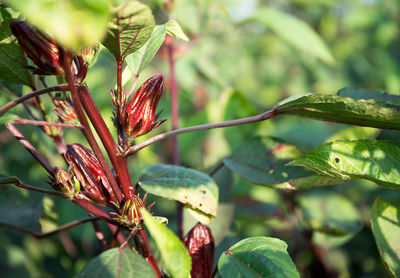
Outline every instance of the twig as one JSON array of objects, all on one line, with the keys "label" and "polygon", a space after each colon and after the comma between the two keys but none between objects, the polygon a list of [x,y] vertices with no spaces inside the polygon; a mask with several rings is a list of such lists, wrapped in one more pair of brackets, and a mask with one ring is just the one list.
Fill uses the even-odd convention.
[{"label": "twig", "polygon": [[12,124],[23,124],[39,126],[53,126],[58,127],[73,128],[77,128],[82,129],[83,127],[82,125],[72,124],[56,122],[57,123],[54,122],[38,121],[20,118],[18,117],[17,119],[12,122]]},{"label": "twig", "polygon": [[32,145],[13,124],[9,123],[5,125],[6,127],[10,132],[31,154],[43,167],[50,175],[50,176],[54,177],[55,173],[53,168],[47,161]]},{"label": "twig", "polygon": [[[95,231],[95,234],[98,241],[100,245],[102,251],[108,250],[107,249],[107,243],[105,239],[104,233],[101,230],[99,225],[97,221],[92,221],[92,225]],[[97,216],[96,219],[98,219]]]},{"label": "twig", "polygon": [[80,220],[76,220],[62,226],[61,226],[55,230],[54,230],[50,232],[42,233],[35,231],[30,231],[30,234],[36,238],[39,239],[47,237],[49,237],[56,234],[67,230],[77,226],[85,223],[91,221],[96,222],[94,221],[99,219],[100,218],[91,216],[92,217],[85,218]]},{"label": "twig", "polygon": [[220,163],[219,161],[219,164],[216,166],[215,167],[209,174],[209,176],[212,176],[216,174],[216,172],[218,172],[224,165],[223,159]]},{"label": "twig", "polygon": [[273,109],[261,114],[256,116],[250,117],[234,120],[216,123],[210,124],[199,125],[170,131],[165,133],[160,134],[141,142],[129,148],[124,154],[125,156],[133,154],[146,147],[158,141],[163,140],[172,136],[177,135],[184,133],[203,130],[219,128],[227,127],[245,124],[266,120],[272,118],[277,115],[276,111],[277,110]]},{"label": "twig", "polygon": [[19,98],[8,103],[0,108],[0,115],[19,104],[29,99],[40,95],[43,94],[55,91],[68,91],[70,87],[66,84],[61,84],[63,85],[59,85],[46,88],[32,92]]},{"label": "twig", "polygon": [[46,190],[41,188],[35,187],[28,185],[24,184],[17,180],[16,180],[9,183],[13,184],[18,187],[29,190],[47,194],[58,197],[66,199],[70,199],[69,196],[66,195],[55,191]]}]

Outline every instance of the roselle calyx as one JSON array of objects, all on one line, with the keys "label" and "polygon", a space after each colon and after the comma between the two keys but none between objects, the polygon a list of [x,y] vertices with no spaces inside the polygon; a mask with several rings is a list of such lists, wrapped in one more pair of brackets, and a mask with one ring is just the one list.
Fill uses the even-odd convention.
[{"label": "roselle calyx", "polygon": [[54,181],[50,183],[54,189],[61,192],[71,196],[71,197],[76,194],[79,193],[80,189],[80,184],[76,177],[65,171],[60,168],[55,167],[55,172],[55,181]]},{"label": "roselle calyx", "polygon": [[124,110],[122,114],[122,126],[127,136],[132,137],[138,137],[147,133],[154,129],[164,122],[165,120],[156,122],[160,114],[161,113],[156,114],[157,105],[161,97],[164,79],[163,73],[161,73],[150,78],[142,84]]},{"label": "roselle calyx", "polygon": [[77,120],[77,116],[71,100],[67,97],[66,98],[62,100],[56,99],[53,100],[53,104],[57,107],[51,111],[56,114],[63,122],[74,122]]},{"label": "roselle calyx", "polygon": [[183,241],[192,259],[192,263],[191,278],[208,278],[211,276],[213,268],[214,252],[214,240],[211,231],[207,226],[202,224],[199,222],[190,230],[184,238]]},{"label": "roselle calyx", "polygon": [[10,23],[10,27],[13,34],[16,37],[21,48],[37,67],[33,69],[33,73],[43,75],[63,75],[64,71],[60,57],[60,51],[58,46],[54,40],[37,28],[24,21],[14,21]]},{"label": "roselle calyx", "polygon": [[75,175],[81,185],[81,189],[85,190],[80,192],[92,201],[100,204],[115,203],[116,199],[115,195],[101,167],[101,166],[93,152],[80,144],[67,145],[67,150],[64,156],[69,165],[71,170]]}]

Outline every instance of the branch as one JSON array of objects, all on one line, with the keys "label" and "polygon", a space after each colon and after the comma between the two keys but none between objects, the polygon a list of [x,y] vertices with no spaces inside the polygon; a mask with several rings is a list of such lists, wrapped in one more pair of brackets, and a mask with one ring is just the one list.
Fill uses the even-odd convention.
[{"label": "branch", "polygon": [[11,183],[18,187],[25,189],[30,190],[47,194],[58,197],[66,199],[70,199],[70,197],[64,194],[54,191],[46,190],[41,188],[35,187],[22,183],[18,180],[16,180],[12,182]]},{"label": "branch", "polygon": [[177,135],[184,133],[203,130],[219,128],[227,127],[245,124],[261,121],[267,120],[277,115],[275,108],[256,116],[250,117],[234,120],[216,123],[210,124],[199,125],[170,131],[165,133],[160,134],[141,142],[129,148],[124,154],[126,156],[131,155],[148,146],[158,141],[163,140],[172,136]]},{"label": "branch", "polygon": [[72,124],[55,122],[37,121],[26,119],[20,118],[18,117],[17,119],[12,122],[12,124],[23,124],[39,126],[52,126],[70,128],[77,128],[82,129],[83,127],[82,125]]},{"label": "branch", "polygon": [[35,231],[30,231],[30,234],[36,238],[39,239],[51,236],[57,234],[57,233],[65,231],[69,229],[85,223],[90,221],[94,221],[100,219],[97,217],[92,217],[94,216],[79,220],[76,220],[68,224],[61,226],[55,230],[46,233],[42,233]]},{"label": "branch", "polygon": [[6,127],[10,132],[31,154],[42,166],[50,175],[50,176],[54,177],[55,175],[54,169],[40,153],[32,145],[15,126],[9,123],[5,125]]},{"label": "branch", "polygon": [[8,103],[0,108],[0,115],[1,115],[10,109],[23,102],[29,99],[40,95],[43,94],[55,91],[68,91],[70,87],[66,84],[61,84],[63,85],[59,85],[46,88],[32,92],[19,98]]}]

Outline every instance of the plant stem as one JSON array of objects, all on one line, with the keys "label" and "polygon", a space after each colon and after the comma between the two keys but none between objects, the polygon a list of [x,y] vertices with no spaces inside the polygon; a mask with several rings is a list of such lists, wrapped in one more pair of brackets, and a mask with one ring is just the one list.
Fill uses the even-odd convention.
[{"label": "plant stem", "polygon": [[13,124],[8,123],[4,125],[6,126],[6,127],[10,132],[25,148],[42,166],[50,175],[50,176],[54,177],[55,173],[54,169],[49,163],[37,150],[23,135]]},{"label": "plant stem", "polygon": [[77,115],[79,120],[84,128],[80,130],[87,140],[90,145],[100,164],[116,196],[119,203],[123,202],[122,201],[122,196],[117,183],[111,171],[91,130],[90,126],[82,107],[80,100],[79,94],[76,87],[74,82],[74,78],[71,72],[70,66],[68,60],[71,60],[71,56],[68,52],[64,52],[63,64],[65,72],[65,76],[70,88],[71,96],[75,109]]},{"label": "plant stem", "polygon": [[70,87],[66,84],[61,84],[63,85],[59,85],[46,88],[32,92],[26,95],[22,96],[17,99],[10,102],[0,108],[0,115],[6,112],[17,105],[31,98],[44,94],[51,92],[58,91],[68,91]]},{"label": "plant stem", "polygon": [[70,199],[67,195],[54,191],[46,190],[41,188],[35,187],[28,185],[24,184],[17,180],[10,182],[11,183],[18,187],[25,189],[34,191],[47,194],[58,197],[66,199]]},{"label": "plant stem", "polygon": [[[166,42],[168,50],[168,57],[170,69],[170,80],[171,110],[171,114],[172,130],[178,129],[179,121],[179,112],[178,93],[178,89],[175,68],[175,61],[174,52],[173,37],[167,37]],[[181,240],[183,237],[183,203],[176,201],[177,213],[177,226],[178,236]],[[174,165],[180,165],[179,152],[179,144],[177,136],[172,136],[172,159]]]},{"label": "plant stem", "polygon": [[150,246],[148,240],[146,233],[147,232],[143,229],[145,228],[140,228],[140,233],[136,234],[135,238],[135,242],[138,246],[138,250],[145,259],[152,267],[155,271],[158,278],[162,277]]},{"label": "plant stem", "polygon": [[215,167],[209,174],[209,176],[212,176],[221,169],[224,165],[223,159],[222,161],[217,164],[217,166],[215,166]]},{"label": "plant stem", "polygon": [[277,115],[276,111],[277,110],[273,109],[255,116],[239,119],[216,123],[199,125],[180,129],[174,130],[160,134],[148,139],[141,142],[129,148],[123,155],[131,155],[148,146],[158,141],[163,140],[172,136],[177,135],[184,133],[203,130],[219,128],[227,127],[245,124],[266,120],[270,119]]},{"label": "plant stem", "polygon": [[[117,178],[121,187],[123,195],[128,199],[130,195],[130,190],[132,187],[131,181],[127,165],[127,162],[125,157],[119,154],[118,146],[116,144],[112,136],[99,111],[96,106],[92,97],[88,90],[87,85],[79,89],[79,95],[81,102],[99,137],[104,146],[116,173]],[[121,190],[118,186],[115,190],[113,186],[114,191],[118,190],[118,194],[122,200]]]},{"label": "plant stem", "polygon": [[[97,221],[93,220],[95,221],[92,221],[92,225],[95,231],[95,234],[98,241],[100,245],[102,251],[108,250],[107,249],[107,243],[105,239],[104,233],[101,230],[99,225]],[[97,216],[96,219],[98,219]]]},{"label": "plant stem", "polygon": [[67,230],[72,228],[90,221],[95,222],[95,220],[98,220],[98,217],[94,217],[93,216],[79,220],[76,220],[62,226],[50,232],[42,233],[35,231],[30,231],[30,234],[36,238],[39,239],[47,237],[49,237],[56,234]]},{"label": "plant stem", "polygon": [[87,200],[78,198],[76,198],[72,199],[72,201],[79,206],[84,209],[89,213],[92,215],[96,216],[104,221],[114,225],[120,225],[118,222],[111,218],[111,217],[108,213],[97,207]]},{"label": "plant stem", "polygon": [[37,121],[26,119],[20,118],[18,117],[17,119],[12,122],[12,124],[22,124],[40,126],[53,126],[57,127],[74,128],[78,128],[82,129],[83,127],[82,125],[72,124],[56,122],[57,123],[52,122],[42,121]]}]

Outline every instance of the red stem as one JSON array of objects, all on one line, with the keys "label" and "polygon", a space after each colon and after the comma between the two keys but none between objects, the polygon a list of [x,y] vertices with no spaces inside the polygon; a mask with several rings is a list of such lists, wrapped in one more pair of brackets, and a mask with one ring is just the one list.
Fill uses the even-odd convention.
[{"label": "red stem", "polygon": [[79,120],[84,128],[81,131],[87,140],[90,145],[100,164],[107,178],[110,183],[117,198],[118,202],[122,203],[122,196],[118,186],[114,177],[108,165],[92,132],[91,131],[89,123],[83,110],[78,92],[74,82],[74,78],[71,72],[70,66],[68,62],[71,58],[71,54],[64,52],[63,66],[64,66],[66,80],[70,86],[71,96],[75,109],[77,115]]},{"label": "red stem", "polygon": [[39,126],[53,126],[57,127],[74,128],[83,128],[81,125],[64,123],[56,122],[39,121],[31,120],[20,118],[19,117],[11,123],[16,124],[23,124]]},{"label": "red stem", "polygon": [[149,255],[145,257],[146,261],[148,261],[152,267],[155,271],[158,278],[160,278],[162,277],[160,272],[156,261],[154,257],[153,253],[149,244],[146,232],[143,228],[140,228],[140,234],[142,237],[145,243],[148,254]]},{"label": "red stem", "polygon": [[[179,109],[178,96],[178,88],[175,69],[175,63],[174,52],[173,37],[167,37],[168,53],[169,62],[170,68],[170,79],[171,101],[171,110],[172,130],[178,129],[179,114],[178,107]],[[177,223],[178,235],[181,240],[183,237],[183,203],[176,201],[177,211]],[[180,165],[179,152],[179,145],[177,136],[172,136],[172,153],[173,151],[172,157],[174,165]]]},{"label": "red stem", "polygon": [[[104,146],[107,153],[113,166],[120,185],[121,185],[122,192],[125,198],[129,198],[130,193],[130,189],[132,186],[127,164],[126,158],[119,154],[118,148],[112,136],[99,111],[96,106],[92,97],[88,90],[87,86],[83,86],[79,91],[79,95],[81,102],[99,137]],[[117,188],[119,192],[120,198],[122,198],[121,191]],[[115,191],[114,186],[113,189]]]}]

